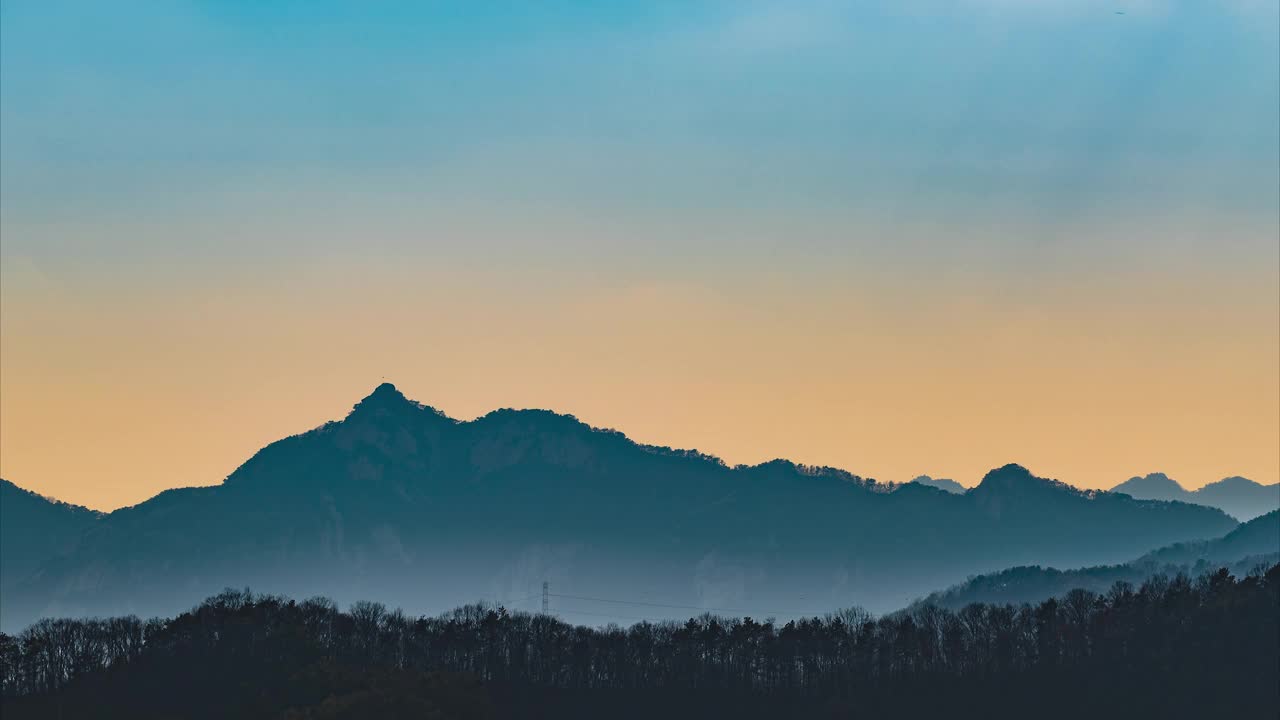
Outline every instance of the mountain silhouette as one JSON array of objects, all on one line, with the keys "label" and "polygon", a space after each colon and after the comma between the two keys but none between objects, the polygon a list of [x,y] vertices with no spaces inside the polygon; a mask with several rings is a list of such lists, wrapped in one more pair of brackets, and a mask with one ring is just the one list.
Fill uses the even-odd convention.
[{"label": "mountain silhouette", "polygon": [[1177,543],[1152,551],[1128,563],[1061,570],[1050,567],[1024,566],[975,577],[943,591],[933,593],[913,605],[917,607],[928,604],[957,610],[973,603],[1010,604],[1035,603],[1079,589],[1105,594],[1117,581],[1137,585],[1153,575],[1162,574],[1170,577],[1180,574],[1195,577],[1224,566],[1240,578],[1262,567],[1268,567],[1280,561],[1280,511],[1273,511],[1239,526],[1224,536],[1216,539]]},{"label": "mountain silhouette", "polygon": [[90,509],[50,499],[19,487],[7,480],[0,479],[0,599],[4,596],[9,583],[28,577],[42,563],[74,549],[85,531],[101,518],[101,514]]},{"label": "mountain silhouette", "polygon": [[947,492],[958,494],[963,494],[967,489],[959,483],[951,479],[945,478],[933,478],[927,475],[921,475],[911,480],[911,482],[938,488]]},{"label": "mountain silhouette", "polygon": [[1177,482],[1163,473],[1152,473],[1145,476],[1136,476],[1112,488],[1111,492],[1124,493],[1139,499],[1173,500],[1218,508],[1242,521],[1247,521],[1280,508],[1280,483],[1263,485],[1243,477],[1233,476],[1208,484],[1194,491],[1188,491]]},{"label": "mountain silhouette", "polygon": [[[745,609],[760,616],[801,616],[859,603],[875,611],[896,609],[919,595],[973,575],[1021,564],[1083,565],[1120,562],[1169,543],[1222,536],[1238,523],[1216,509],[1080,490],[1009,464],[992,471],[971,491],[958,495],[916,483],[884,484],[833,468],[805,466],[782,460],[735,468],[701,452],[636,444],[618,431],[593,428],[572,417],[541,410],[498,410],[468,422],[458,422],[384,384],[354,406],[345,419],[269,444],[216,486],[170,490],[136,506],[88,519],[78,541],[19,576],[6,566],[0,625],[12,629],[43,615],[171,614],[230,585],[302,597],[323,594],[343,603],[372,596],[415,613],[439,610],[484,599],[532,610],[544,580],[561,596],[552,608],[572,620],[587,621],[604,616],[687,617],[688,607]],[[48,542],[46,534],[34,528],[27,536],[10,538],[20,555]],[[590,597],[644,605],[601,605]]]},{"label": "mountain silhouette", "polygon": [[1163,473],[1152,473],[1145,476],[1136,476],[1113,487],[1110,491],[1125,493],[1137,498],[1158,500],[1190,502],[1191,493],[1174,480]]}]

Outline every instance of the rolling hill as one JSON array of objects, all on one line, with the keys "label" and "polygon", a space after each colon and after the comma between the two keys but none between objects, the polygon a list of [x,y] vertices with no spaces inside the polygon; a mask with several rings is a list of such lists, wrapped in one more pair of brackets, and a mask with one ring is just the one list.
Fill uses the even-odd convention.
[{"label": "rolling hill", "polygon": [[1195,577],[1220,567],[1227,567],[1233,575],[1242,577],[1258,568],[1273,565],[1280,560],[1280,511],[1273,511],[1238,527],[1221,538],[1175,544],[1155,550],[1127,563],[1066,570],[1036,566],[1015,567],[996,573],[974,577],[959,585],[929,595],[914,605],[932,604],[951,609],[959,609],[971,603],[1018,604],[1039,602],[1051,597],[1058,597],[1074,589],[1083,589],[1098,593],[1107,592],[1117,581],[1138,585],[1151,576],[1160,574],[1172,577],[1179,574]]}]

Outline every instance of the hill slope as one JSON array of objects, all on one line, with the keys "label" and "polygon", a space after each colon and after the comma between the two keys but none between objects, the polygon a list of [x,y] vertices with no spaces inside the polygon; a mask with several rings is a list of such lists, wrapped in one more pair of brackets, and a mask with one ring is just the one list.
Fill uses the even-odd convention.
[{"label": "hill slope", "polygon": [[[853,604],[889,611],[922,593],[975,574],[1026,563],[1073,565],[1117,562],[1171,542],[1219,537],[1237,524],[1218,510],[1078,490],[1010,464],[993,471],[974,489],[960,496],[917,484],[885,485],[831,468],[813,468],[782,461],[735,468],[696,452],[638,445],[616,431],[593,429],[572,417],[544,411],[501,410],[469,422],[457,422],[383,384],[344,418],[263,448],[217,487],[176,489],[101,519],[72,553],[49,560],[5,599],[0,620],[9,629],[43,614],[170,614],[230,585],[303,597],[323,593],[343,603],[372,596],[414,612],[433,611],[485,598],[531,609],[543,580],[557,592],[557,609],[572,619],[687,616],[688,608],[730,608],[780,616],[811,614]],[[601,598],[647,603],[640,609],[584,599]]]},{"label": "hill slope", "polygon": [[50,499],[19,487],[7,480],[0,479],[0,602],[2,602],[7,589],[16,583],[27,578],[43,562],[72,550],[77,546],[83,533],[101,518],[101,514],[86,508]]},{"label": "hill slope", "polygon": [[978,576],[952,588],[931,594],[914,605],[932,604],[957,610],[971,603],[1017,604],[1038,602],[1079,588],[1102,594],[1121,581],[1137,585],[1154,574],[1174,575],[1181,573],[1193,577],[1219,567],[1227,567],[1234,575],[1242,577],[1259,567],[1273,565],[1280,560],[1280,511],[1274,511],[1238,527],[1223,537],[1212,540],[1178,543],[1148,553],[1128,563],[1065,570],[1036,566],[1015,567],[997,573]]}]

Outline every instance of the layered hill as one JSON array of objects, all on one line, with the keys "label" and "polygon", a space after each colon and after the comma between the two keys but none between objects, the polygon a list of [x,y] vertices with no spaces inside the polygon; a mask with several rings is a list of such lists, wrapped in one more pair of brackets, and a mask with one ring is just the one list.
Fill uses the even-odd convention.
[{"label": "layered hill", "polygon": [[[537,410],[500,410],[464,423],[407,399],[388,383],[358,403],[346,418],[271,444],[254,455],[218,486],[172,490],[87,524],[76,545],[19,577],[5,577],[0,622],[9,630],[41,615],[172,614],[229,585],[302,597],[321,593],[342,602],[371,597],[413,612],[432,612],[482,598],[532,610],[542,581],[550,582],[557,597],[554,608],[572,620],[687,617],[689,609],[743,610],[755,615],[798,616],[856,604],[881,612],[971,575],[1021,564],[1072,566],[1118,562],[1170,543],[1220,537],[1238,524],[1216,509],[1080,490],[1009,464],[992,471],[968,493],[954,494],[918,484],[886,485],[836,469],[807,467],[782,460],[734,468],[707,454],[636,444],[617,431],[595,429],[570,416]],[[39,529],[14,541],[27,550],[46,541]],[[643,604],[606,605],[592,598]]]},{"label": "layered hill", "polygon": [[1157,573],[1171,577],[1179,574],[1195,577],[1217,568],[1226,567],[1235,575],[1241,577],[1259,568],[1272,566],[1280,560],[1280,511],[1273,511],[1241,525],[1221,538],[1173,544],[1148,553],[1128,563],[1065,570],[1036,566],[1015,567],[996,573],[974,577],[964,583],[930,595],[916,604],[932,604],[956,610],[972,603],[1009,604],[1036,603],[1080,588],[1103,594],[1119,581],[1137,585]]},{"label": "layered hill", "polygon": [[1194,491],[1188,491],[1176,481],[1163,473],[1152,473],[1145,476],[1136,476],[1112,488],[1111,492],[1124,493],[1139,499],[1173,500],[1218,508],[1242,521],[1247,521],[1280,508],[1280,483],[1264,485],[1243,477],[1233,476],[1206,485]]}]

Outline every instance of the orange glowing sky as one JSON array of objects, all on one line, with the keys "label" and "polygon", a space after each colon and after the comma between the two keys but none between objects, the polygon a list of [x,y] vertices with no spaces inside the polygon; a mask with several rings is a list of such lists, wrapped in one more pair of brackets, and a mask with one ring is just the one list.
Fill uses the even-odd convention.
[{"label": "orange glowing sky", "polygon": [[265,443],[339,417],[385,376],[408,395],[464,420],[499,407],[550,407],[597,425],[620,428],[639,441],[695,448],[751,464],[780,456],[899,482],[922,472],[973,484],[985,470],[1011,460],[1085,487],[1106,487],[1132,475],[1161,470],[1193,487],[1234,473],[1271,483],[1277,478],[1277,323],[1274,278],[1241,276],[1228,283],[1173,277],[1117,277],[1080,286],[1048,278],[992,288],[989,279],[959,277],[924,291],[908,278],[861,278],[815,270],[799,280],[784,273],[736,274],[716,286],[676,280],[549,277],[515,282],[486,271],[418,274],[413,267],[364,267],[352,261],[295,275],[284,290],[273,272],[238,279],[234,292],[163,272],[124,292],[105,277],[57,286],[13,271],[4,283],[3,476],[45,493],[102,509],[133,504],[167,487],[216,483]]},{"label": "orange glowing sky", "polygon": [[609,5],[608,9],[478,14],[410,4],[393,23],[350,5],[315,3],[306,19],[254,4],[151,3],[109,12],[91,3],[5,3],[0,56],[0,475],[28,489],[103,510],[136,503],[168,487],[217,483],[264,444],[337,418],[385,378],[411,397],[464,420],[503,406],[553,408],[648,443],[694,448],[742,464],[782,457],[897,482],[925,473],[973,485],[986,470],[1011,461],[1082,487],[1109,487],[1135,474],[1163,471],[1191,488],[1235,474],[1266,483],[1280,481],[1280,69],[1274,8],[1261,4],[1146,3],[1121,18],[1095,3],[902,3],[902,10],[801,2]]}]

